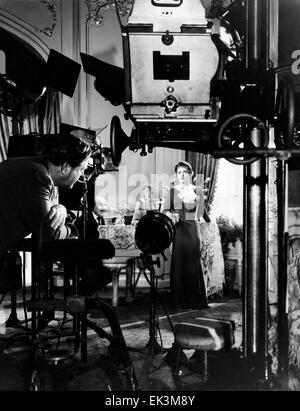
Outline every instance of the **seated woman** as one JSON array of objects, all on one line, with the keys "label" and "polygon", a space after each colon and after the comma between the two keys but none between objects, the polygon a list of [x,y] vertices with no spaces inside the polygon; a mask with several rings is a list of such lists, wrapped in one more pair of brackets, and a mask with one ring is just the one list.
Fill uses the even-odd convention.
[{"label": "seated woman", "polygon": [[132,224],[137,224],[138,221],[145,215],[147,211],[155,210],[159,209],[157,207],[157,200],[156,200],[154,195],[154,191],[151,185],[145,185],[142,190],[136,203],[134,212],[132,220]]},{"label": "seated woman", "polygon": [[202,268],[201,257],[201,238],[199,221],[202,219],[206,222],[210,222],[210,219],[204,208],[204,196],[202,188],[192,184],[193,171],[191,165],[185,161],[181,161],[175,165],[176,181],[171,187],[169,197],[166,201],[165,208],[166,213],[173,221],[175,225],[175,235],[172,252],[170,279],[172,299],[175,308],[190,308],[195,309],[208,307],[205,281]]}]

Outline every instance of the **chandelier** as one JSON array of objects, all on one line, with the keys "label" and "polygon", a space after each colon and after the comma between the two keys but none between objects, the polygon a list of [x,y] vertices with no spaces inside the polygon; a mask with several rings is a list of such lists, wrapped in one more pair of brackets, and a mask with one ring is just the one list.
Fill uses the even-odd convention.
[{"label": "chandelier", "polygon": [[85,0],[87,6],[88,12],[86,19],[87,23],[92,25],[99,26],[103,24],[104,17],[104,13],[109,10],[114,9],[117,11],[119,17],[128,17],[132,9],[133,4],[135,0]]}]

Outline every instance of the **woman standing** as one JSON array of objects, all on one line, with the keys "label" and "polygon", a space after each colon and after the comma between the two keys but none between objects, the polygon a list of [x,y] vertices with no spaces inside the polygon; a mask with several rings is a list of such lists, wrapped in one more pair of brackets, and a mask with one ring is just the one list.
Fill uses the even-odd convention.
[{"label": "woman standing", "polygon": [[172,298],[173,302],[175,308],[191,308],[196,309],[208,307],[207,303],[206,288],[203,274],[201,266],[201,257],[200,250],[201,246],[200,237],[199,220],[203,217],[206,222],[210,221],[209,217],[205,211],[203,190],[199,187],[192,184],[193,171],[191,165],[185,161],[181,161],[175,165],[176,183],[170,188],[170,204],[164,208],[170,210],[165,213],[173,220],[176,229],[172,253],[170,278]]}]

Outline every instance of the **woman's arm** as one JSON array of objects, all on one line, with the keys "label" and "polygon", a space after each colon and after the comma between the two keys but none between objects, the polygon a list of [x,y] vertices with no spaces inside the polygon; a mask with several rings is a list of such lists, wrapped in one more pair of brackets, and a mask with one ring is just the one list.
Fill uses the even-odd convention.
[{"label": "woman's arm", "polygon": [[197,197],[196,202],[197,206],[196,211],[196,216],[198,220],[202,217],[206,223],[210,223],[211,221],[206,208],[204,204],[204,193],[202,189],[202,188],[197,186],[195,190]]},{"label": "woman's arm", "polygon": [[163,204],[161,211],[168,217],[171,219],[174,224],[176,224],[179,220],[179,214],[174,212],[174,202],[173,198],[174,194],[174,189],[175,188],[171,187],[165,196]]},{"label": "woman's arm", "polygon": [[132,224],[136,223],[142,216],[142,205],[140,200],[138,200],[135,205],[135,208],[133,213]]},{"label": "woman's arm", "polygon": [[196,186],[195,191],[197,197],[196,198],[196,219],[198,220],[203,216],[204,219],[204,214],[205,210],[204,205],[204,194],[202,188],[198,186]]},{"label": "woman's arm", "polygon": [[166,216],[170,218],[175,225],[180,219],[179,214],[174,212],[167,211],[165,212]]}]

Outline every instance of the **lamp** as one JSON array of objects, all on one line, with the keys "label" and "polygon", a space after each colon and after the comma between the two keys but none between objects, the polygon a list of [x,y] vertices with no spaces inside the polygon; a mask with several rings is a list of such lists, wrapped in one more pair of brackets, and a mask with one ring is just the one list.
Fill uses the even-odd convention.
[{"label": "lamp", "polygon": [[51,49],[50,51],[45,69],[45,85],[54,89],[72,98],[77,84],[80,73],[81,68],[81,64],[58,52],[54,49]]},{"label": "lamp", "polygon": [[125,90],[124,73],[124,69],[105,62],[100,60],[93,56],[88,55],[84,53],[80,53],[84,71],[92,76],[96,77],[94,84],[96,91],[112,104],[116,106],[120,105],[125,103]]},{"label": "lamp", "polygon": [[116,9],[118,15],[123,17],[129,15],[133,6],[134,0],[86,0],[87,10],[88,8],[88,14],[86,18],[87,23],[93,25],[98,26],[102,26],[104,17],[104,13],[112,9]]}]

